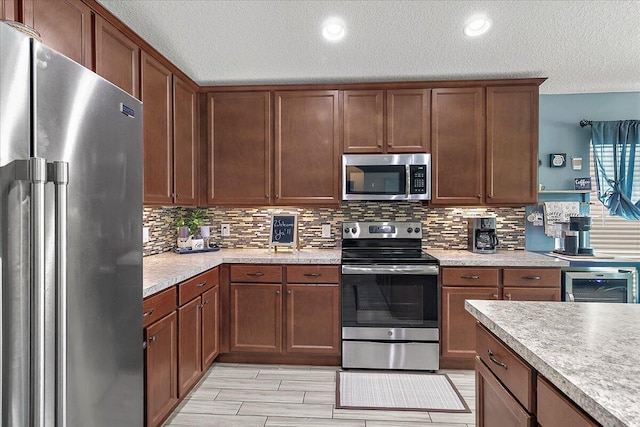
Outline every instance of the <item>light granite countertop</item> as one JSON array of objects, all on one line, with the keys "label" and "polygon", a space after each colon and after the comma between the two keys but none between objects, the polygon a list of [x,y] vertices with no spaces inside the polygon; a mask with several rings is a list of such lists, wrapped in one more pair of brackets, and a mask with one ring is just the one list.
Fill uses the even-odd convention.
[{"label": "light granite countertop", "polygon": [[605,426],[640,426],[640,304],[489,301],[467,300],[464,307],[482,324],[504,342],[586,412]]},{"label": "light granite countertop", "polygon": [[517,251],[499,250],[494,254],[480,254],[465,250],[432,250],[426,249],[426,252],[435,257],[439,260],[441,266],[476,266],[499,267],[568,267],[570,263],[568,261],[528,251]]},{"label": "light granite countertop", "polygon": [[339,265],[341,261],[341,251],[328,249],[324,250],[303,250],[295,252],[281,252],[269,254],[266,249],[221,249],[220,251],[189,254],[177,254],[173,252],[168,252],[143,258],[143,298],[151,295],[224,263],[284,264],[332,264]]},{"label": "light granite countertop", "polygon": [[[266,249],[221,249],[221,251],[179,255],[173,252],[167,252],[157,255],[148,256],[143,259],[143,298],[151,295],[224,263],[287,264],[330,264],[339,265],[341,261],[341,249],[306,249],[296,252],[281,252],[269,254]],[[495,254],[477,254],[464,250],[427,250],[425,251],[438,259],[441,266],[461,266],[540,267],[564,267],[569,266],[569,262],[552,257],[525,251],[499,251]]]}]

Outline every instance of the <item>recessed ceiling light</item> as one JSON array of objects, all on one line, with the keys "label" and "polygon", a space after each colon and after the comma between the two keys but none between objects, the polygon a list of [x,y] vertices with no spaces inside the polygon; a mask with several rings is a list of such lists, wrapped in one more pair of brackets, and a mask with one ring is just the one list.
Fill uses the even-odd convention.
[{"label": "recessed ceiling light", "polygon": [[483,34],[487,32],[490,28],[492,24],[490,19],[484,16],[475,16],[467,20],[464,30],[465,35],[472,37],[478,36]]},{"label": "recessed ceiling light", "polygon": [[322,29],[322,34],[325,39],[331,41],[338,41],[342,39],[345,35],[346,31],[343,23],[339,20],[335,18],[331,18],[324,22]]}]

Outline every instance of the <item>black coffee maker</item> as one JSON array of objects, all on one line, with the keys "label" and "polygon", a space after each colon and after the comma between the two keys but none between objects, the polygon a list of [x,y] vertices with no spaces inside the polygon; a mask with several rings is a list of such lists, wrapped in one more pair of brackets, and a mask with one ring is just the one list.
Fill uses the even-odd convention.
[{"label": "black coffee maker", "polygon": [[496,217],[467,217],[468,227],[468,249],[476,253],[490,254],[495,253],[498,245],[498,239],[496,229]]},{"label": "black coffee maker", "polygon": [[577,232],[577,255],[593,255],[594,251],[590,246],[590,233],[592,221],[591,217],[587,216],[571,216],[569,222],[569,230]]}]

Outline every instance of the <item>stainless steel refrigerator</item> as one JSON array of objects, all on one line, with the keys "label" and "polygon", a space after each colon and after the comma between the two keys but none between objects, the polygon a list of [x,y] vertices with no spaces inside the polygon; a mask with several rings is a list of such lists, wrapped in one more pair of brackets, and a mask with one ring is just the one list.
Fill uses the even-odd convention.
[{"label": "stainless steel refrigerator", "polygon": [[142,104],[94,73],[8,26],[0,22],[0,261],[1,425],[6,427],[43,426],[140,427],[143,423],[142,268]]}]

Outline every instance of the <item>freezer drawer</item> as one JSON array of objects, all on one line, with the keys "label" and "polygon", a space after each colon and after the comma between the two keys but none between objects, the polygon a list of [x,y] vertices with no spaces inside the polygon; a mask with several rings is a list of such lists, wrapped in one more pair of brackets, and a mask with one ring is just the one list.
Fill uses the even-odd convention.
[{"label": "freezer drawer", "polygon": [[439,344],[416,342],[402,343],[359,341],[342,341],[342,367],[346,369],[352,368],[375,369],[431,370],[439,370]]}]

